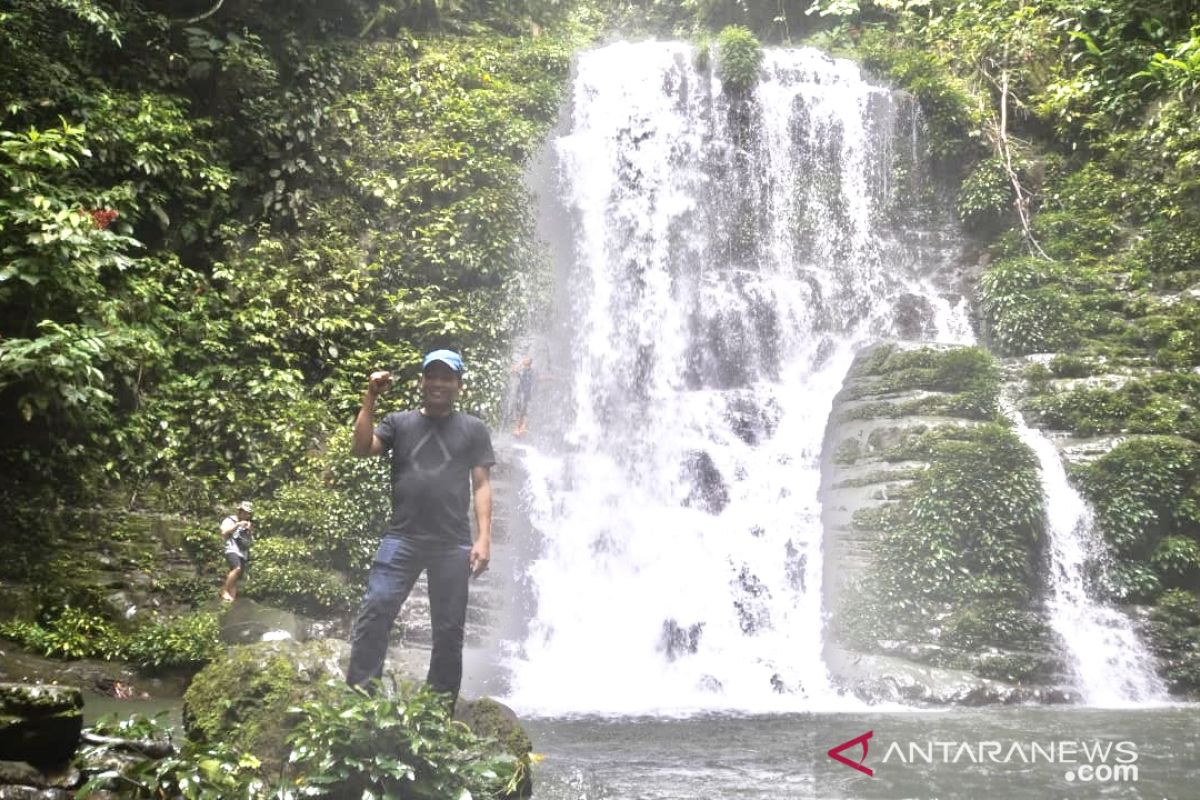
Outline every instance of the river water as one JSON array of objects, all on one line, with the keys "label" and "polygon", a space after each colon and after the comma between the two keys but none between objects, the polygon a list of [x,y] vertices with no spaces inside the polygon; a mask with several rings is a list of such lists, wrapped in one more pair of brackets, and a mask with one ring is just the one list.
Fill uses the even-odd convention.
[{"label": "river water", "polygon": [[[1030,707],[857,714],[799,714],[760,716],[711,715],[685,719],[653,718],[614,718],[536,719],[525,722],[536,748],[545,757],[536,770],[535,800],[719,800],[725,798],[847,800],[1082,800],[1086,798],[1132,798],[1160,800],[1194,800],[1200,796],[1200,710],[1186,707],[1121,711]],[[857,745],[842,754],[874,772],[870,776],[833,760],[826,751],[871,731],[866,759]]]}]

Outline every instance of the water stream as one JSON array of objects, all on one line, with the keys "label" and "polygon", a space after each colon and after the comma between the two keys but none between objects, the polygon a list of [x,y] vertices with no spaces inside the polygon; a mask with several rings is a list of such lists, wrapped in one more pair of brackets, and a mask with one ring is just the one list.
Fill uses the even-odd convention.
[{"label": "water stream", "polygon": [[1050,560],[1048,622],[1064,643],[1079,691],[1086,705],[1104,707],[1126,707],[1165,702],[1167,696],[1166,687],[1156,673],[1153,658],[1139,638],[1128,615],[1095,599],[1089,585],[1088,572],[1104,564],[1108,555],[1093,523],[1090,507],[1069,482],[1058,451],[1045,435],[1027,426],[1019,412],[1009,403],[1006,412],[1014,419],[1018,436],[1038,457],[1047,504],[1047,535]]}]

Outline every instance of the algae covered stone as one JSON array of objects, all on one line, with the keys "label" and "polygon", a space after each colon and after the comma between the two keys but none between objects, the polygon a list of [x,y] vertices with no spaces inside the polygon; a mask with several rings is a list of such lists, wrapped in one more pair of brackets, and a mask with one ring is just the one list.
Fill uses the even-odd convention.
[{"label": "algae covered stone", "polygon": [[286,736],[297,720],[292,710],[307,700],[323,699],[329,692],[328,682],[332,679],[345,680],[340,664],[344,662],[348,646],[340,640],[325,640],[302,643],[286,640],[232,647],[226,654],[198,673],[184,696],[183,721],[189,739],[202,743],[223,743],[244,752],[252,752],[267,767],[280,764],[287,754]]},{"label": "algae covered stone", "polygon": [[73,755],[78,745],[83,721],[82,715],[83,699],[79,689],[65,686],[13,683],[0,683],[0,760],[29,762],[36,764],[52,764],[64,762]]}]

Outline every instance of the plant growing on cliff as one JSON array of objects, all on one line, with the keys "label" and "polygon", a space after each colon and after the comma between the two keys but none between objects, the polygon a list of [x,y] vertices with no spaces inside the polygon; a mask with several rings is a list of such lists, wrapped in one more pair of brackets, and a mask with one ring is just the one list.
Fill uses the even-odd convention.
[{"label": "plant growing on cliff", "polygon": [[751,31],[741,26],[731,25],[723,29],[718,36],[718,74],[723,84],[734,94],[744,94],[757,82],[759,68],[762,61],[762,46]]},{"label": "plant growing on cliff", "polygon": [[[1095,507],[1101,532],[1118,555],[1135,559],[1147,557],[1164,538],[1181,534],[1193,537],[1198,521],[1194,495],[1200,470],[1200,448],[1187,440],[1166,436],[1147,436],[1126,440],[1078,473],[1082,490]],[[1186,554],[1178,550],[1162,563],[1176,564]]]},{"label": "plant growing on cliff", "polygon": [[989,597],[1022,598],[1032,590],[1035,572],[1033,555],[1040,536],[1043,499],[1035,457],[1007,427],[996,422],[967,428],[946,426],[924,434],[902,447],[896,457],[928,459],[932,465],[915,480],[911,493],[893,510],[880,542],[881,579],[891,596],[916,598],[911,602],[919,606],[926,599]]}]

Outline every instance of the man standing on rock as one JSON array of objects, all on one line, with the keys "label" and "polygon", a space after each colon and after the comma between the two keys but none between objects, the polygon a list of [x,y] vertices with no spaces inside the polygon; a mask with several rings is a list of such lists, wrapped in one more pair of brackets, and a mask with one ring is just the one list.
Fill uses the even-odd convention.
[{"label": "man standing on rock", "polygon": [[237,593],[237,583],[244,575],[248,562],[250,546],[253,541],[253,505],[245,500],[239,503],[235,515],[225,517],[220,524],[220,531],[224,539],[224,554],[230,567],[222,588],[221,597],[224,602],[233,602]]},{"label": "man standing on rock", "polygon": [[[352,633],[347,683],[360,686],[381,678],[390,630],[400,609],[422,570],[427,572],[433,644],[427,682],[434,690],[450,694],[453,705],[460,687],[469,576],[478,576],[487,569],[490,557],[491,521],[490,468],[495,462],[489,431],[481,420],[452,408],[462,389],[463,362],[458,353],[439,349],[424,356],[420,381],[422,404],[420,410],[390,413],[372,430],[375,402],[394,382],[388,371],[372,372],[353,430],[352,453],[358,457],[390,453],[392,512],[370,571],[367,590]],[[473,494],[477,534],[473,545],[468,511]]]}]

